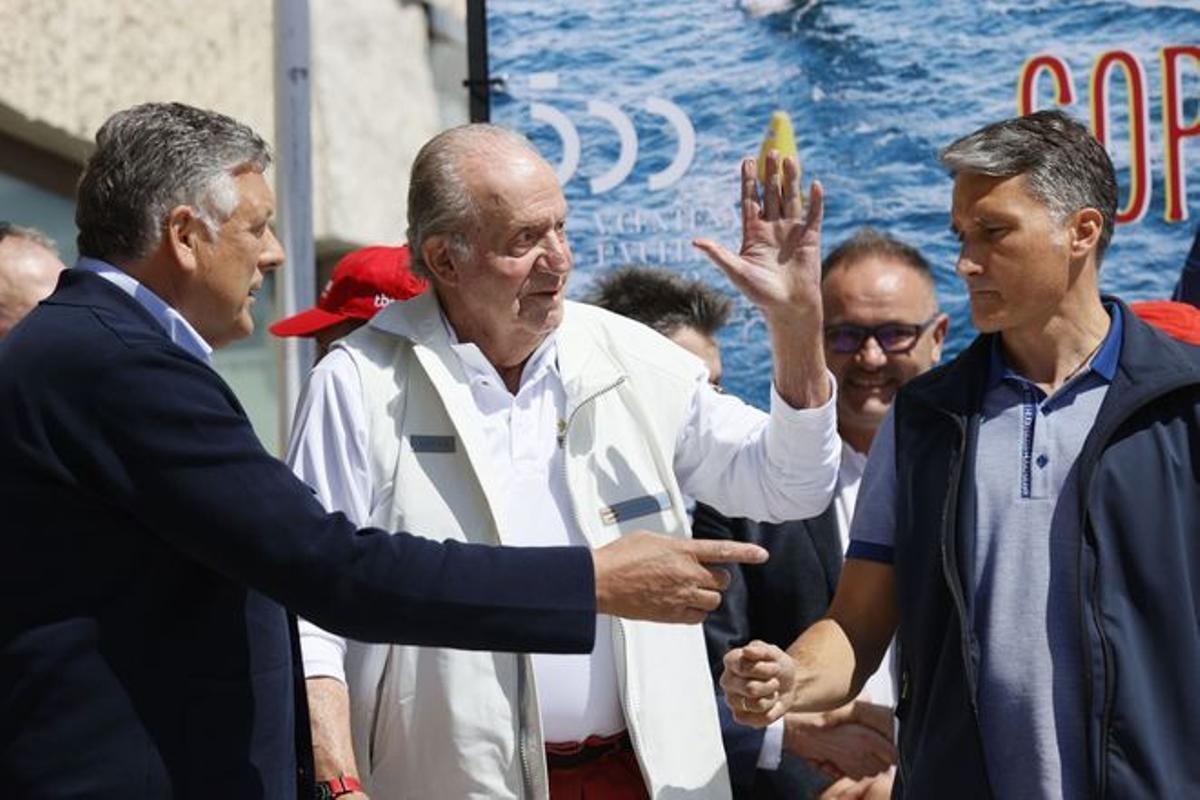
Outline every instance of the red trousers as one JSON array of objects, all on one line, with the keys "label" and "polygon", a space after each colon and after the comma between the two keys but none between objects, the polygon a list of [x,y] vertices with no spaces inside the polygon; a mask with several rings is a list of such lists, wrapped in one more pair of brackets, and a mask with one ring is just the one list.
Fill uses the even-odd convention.
[{"label": "red trousers", "polygon": [[591,736],[582,743],[547,743],[546,747],[551,800],[650,800],[627,731],[610,737]]}]

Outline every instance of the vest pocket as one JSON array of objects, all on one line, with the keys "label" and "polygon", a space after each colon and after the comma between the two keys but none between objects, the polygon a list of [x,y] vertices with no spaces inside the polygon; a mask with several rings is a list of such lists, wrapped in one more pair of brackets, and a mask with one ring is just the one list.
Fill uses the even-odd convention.
[{"label": "vest pocket", "polygon": [[602,507],[599,511],[600,520],[602,525],[609,526],[626,522],[668,510],[671,506],[671,500],[669,494],[664,491],[653,495],[648,494],[615,503],[611,505]]}]

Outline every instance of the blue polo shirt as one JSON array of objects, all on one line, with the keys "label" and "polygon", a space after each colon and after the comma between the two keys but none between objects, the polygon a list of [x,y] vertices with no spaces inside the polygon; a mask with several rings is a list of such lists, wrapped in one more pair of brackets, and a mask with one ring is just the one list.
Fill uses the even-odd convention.
[{"label": "blue polo shirt", "polygon": [[[978,697],[980,724],[990,781],[999,798],[1085,798],[1087,788],[1078,570],[1081,529],[1072,472],[1119,362],[1123,326],[1119,307],[1109,304],[1110,328],[1089,365],[1049,396],[1005,363],[998,336],[994,342],[972,473],[976,494],[975,536],[967,579],[970,622],[980,646]],[[891,563],[895,528],[896,487],[893,420],[890,411],[876,436],[863,477],[847,556]]]}]

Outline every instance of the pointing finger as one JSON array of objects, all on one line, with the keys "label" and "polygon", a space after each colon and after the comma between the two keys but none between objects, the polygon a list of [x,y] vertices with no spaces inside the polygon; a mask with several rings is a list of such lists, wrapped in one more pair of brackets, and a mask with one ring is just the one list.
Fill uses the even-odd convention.
[{"label": "pointing finger", "polygon": [[683,549],[691,554],[702,563],[730,563],[759,564],[768,560],[768,552],[760,546],[743,542],[708,540],[682,540]]}]

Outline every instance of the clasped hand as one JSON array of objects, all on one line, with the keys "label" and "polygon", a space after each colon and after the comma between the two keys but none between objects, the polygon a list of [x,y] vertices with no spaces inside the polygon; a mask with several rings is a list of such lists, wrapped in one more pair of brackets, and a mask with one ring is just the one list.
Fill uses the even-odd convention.
[{"label": "clasped hand", "polygon": [[792,712],[798,680],[796,662],[779,647],[756,640],[726,654],[720,684],[735,719],[740,723],[756,727],[764,727],[779,719],[784,719],[784,743],[790,752],[810,760],[832,778],[849,777],[857,779],[879,773],[895,763],[896,753],[892,740],[892,717],[890,709],[862,701],[854,701],[832,711],[811,713]]}]

